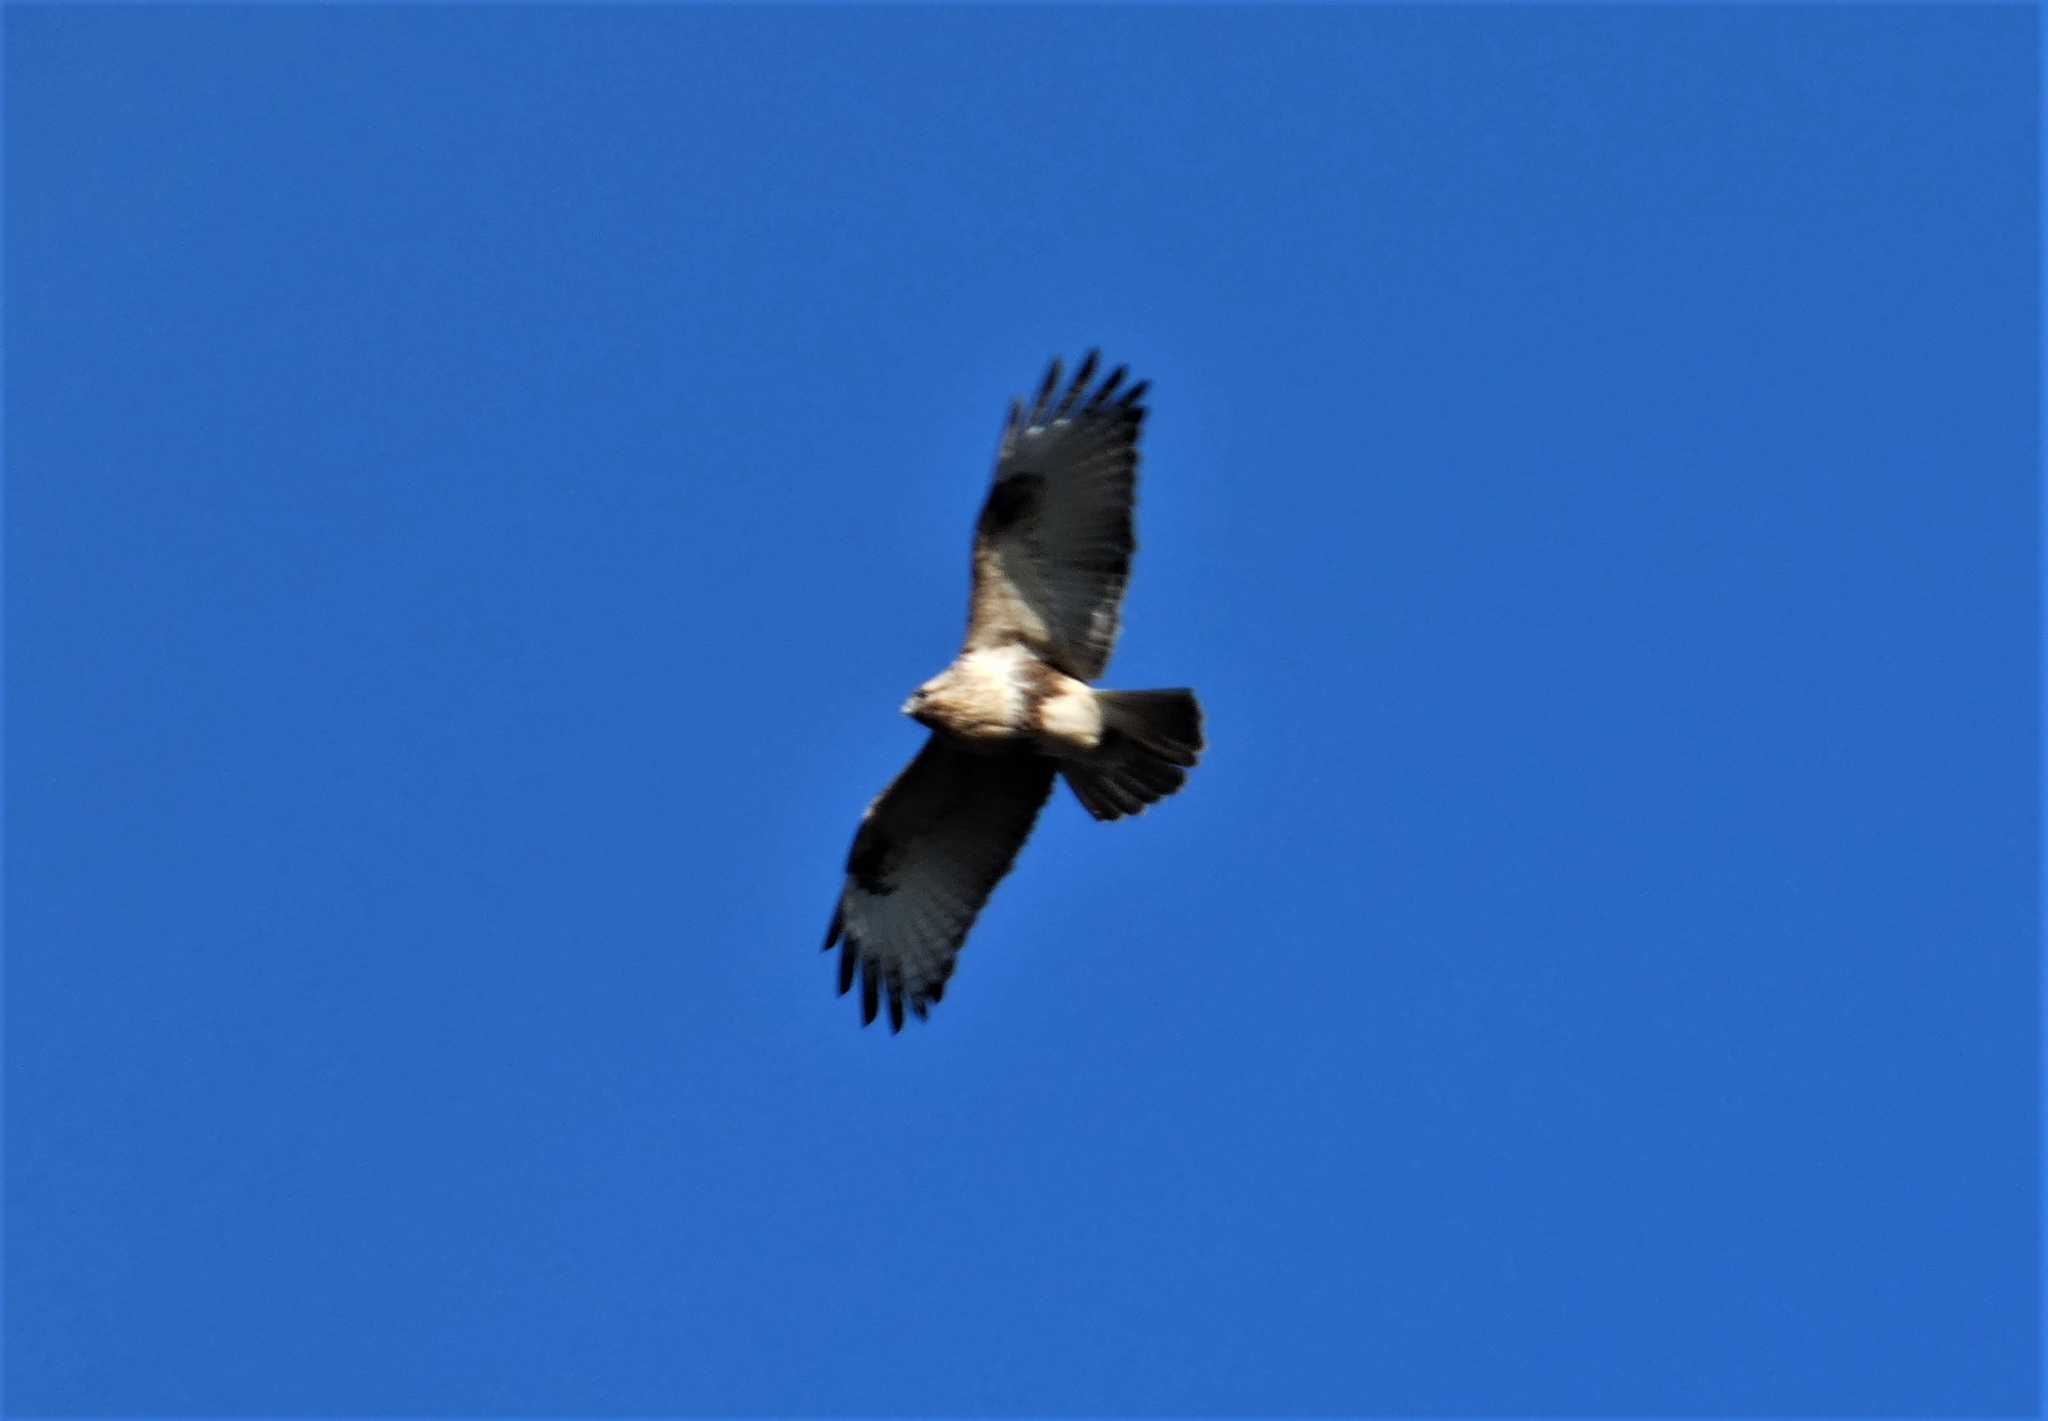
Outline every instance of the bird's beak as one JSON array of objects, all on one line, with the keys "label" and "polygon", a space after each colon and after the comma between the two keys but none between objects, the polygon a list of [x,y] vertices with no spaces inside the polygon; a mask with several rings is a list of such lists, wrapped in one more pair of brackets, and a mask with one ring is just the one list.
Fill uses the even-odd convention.
[{"label": "bird's beak", "polygon": [[921,706],[921,696],[913,693],[903,704],[900,712],[907,716],[915,717]]}]

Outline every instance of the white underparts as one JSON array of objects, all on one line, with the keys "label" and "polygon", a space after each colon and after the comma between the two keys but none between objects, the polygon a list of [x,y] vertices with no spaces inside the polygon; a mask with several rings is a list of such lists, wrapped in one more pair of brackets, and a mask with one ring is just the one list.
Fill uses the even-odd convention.
[{"label": "white underparts", "polygon": [[1029,700],[1024,678],[1037,659],[1024,647],[1015,643],[1005,646],[969,651],[956,662],[964,702],[973,706],[976,718],[997,722],[1008,728],[1021,728]]},{"label": "white underparts", "polygon": [[1070,750],[1092,751],[1100,744],[1103,726],[1102,712],[1094,691],[1084,683],[1061,676],[1056,688],[1040,705],[1038,712],[1038,729],[1042,737]]},{"label": "white underparts", "polygon": [[1047,753],[1066,755],[1091,753],[1102,743],[1103,713],[1094,691],[1087,684],[1056,671],[1025,645],[1013,643],[970,650],[921,688],[925,719],[969,740],[1006,740],[1022,736],[1037,740]]},{"label": "white underparts", "polygon": [[937,720],[953,733],[972,739],[1008,738],[1027,728],[1024,724],[1029,698],[1024,677],[1036,660],[1024,646],[1012,645],[968,651],[922,689]]}]

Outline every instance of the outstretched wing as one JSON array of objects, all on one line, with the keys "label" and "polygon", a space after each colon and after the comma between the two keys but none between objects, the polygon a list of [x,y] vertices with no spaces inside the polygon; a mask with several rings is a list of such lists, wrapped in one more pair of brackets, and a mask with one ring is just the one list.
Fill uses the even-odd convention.
[{"label": "outstretched wing", "polygon": [[1054,771],[1050,761],[1029,752],[987,754],[968,751],[935,733],[911,763],[867,809],[847,859],[847,877],[824,946],[842,943],[838,990],[845,995],[859,973],[864,1024],[874,1021],[880,1000],[887,1000],[892,1029],[901,1030],[906,1003],[920,1019],[941,996],[967,932],[999,880],[1008,872],[1050,790]]},{"label": "outstretched wing", "polygon": [[1148,381],[1117,393],[1127,370],[1120,366],[1090,392],[1098,355],[1090,352],[1063,393],[1059,393],[1061,364],[1054,359],[1032,405],[1013,402],[1001,444],[995,477],[977,525],[967,646],[971,649],[1022,641],[1068,675],[1090,681],[1103,673],[1118,633],[1119,611],[1135,546],[1133,523],[1138,440]]}]

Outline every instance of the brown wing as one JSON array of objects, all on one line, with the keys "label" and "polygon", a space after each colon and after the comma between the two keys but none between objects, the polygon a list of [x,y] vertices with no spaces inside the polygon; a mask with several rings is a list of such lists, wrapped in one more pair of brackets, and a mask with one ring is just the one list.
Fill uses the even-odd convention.
[{"label": "brown wing", "polygon": [[1066,674],[1089,681],[1103,673],[1119,630],[1119,610],[1135,545],[1133,520],[1138,440],[1147,381],[1117,394],[1127,370],[1121,366],[1090,392],[1098,355],[1091,351],[1062,395],[1059,391],[1061,364],[1054,360],[1032,405],[1013,402],[1002,440],[995,477],[976,528],[968,648],[1024,642]]},{"label": "brown wing", "polygon": [[863,1024],[874,1021],[880,1000],[887,999],[892,1029],[901,1030],[906,1003],[920,1019],[941,996],[967,932],[996,885],[1009,870],[1051,789],[1053,766],[1030,752],[987,754],[969,752],[935,733],[911,763],[867,809],[847,859],[847,877],[824,946],[842,943],[838,988],[842,996],[861,978]]}]

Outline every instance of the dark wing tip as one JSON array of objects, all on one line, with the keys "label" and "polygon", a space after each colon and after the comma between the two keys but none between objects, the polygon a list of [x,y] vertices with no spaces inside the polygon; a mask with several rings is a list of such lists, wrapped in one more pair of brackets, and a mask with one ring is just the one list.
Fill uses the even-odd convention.
[{"label": "dark wing tip", "polygon": [[1034,402],[1032,420],[1035,424],[1041,422],[1052,394],[1059,382],[1062,370],[1062,361],[1057,357],[1053,357],[1048,368]]},{"label": "dark wing tip", "polygon": [[1120,364],[1109,374],[1090,400],[1090,409],[1098,408],[1107,402],[1128,374],[1128,367]]},{"label": "dark wing tip", "polygon": [[1056,412],[1056,417],[1067,417],[1077,404],[1094,374],[1099,362],[1099,350],[1091,349],[1085,354]]},{"label": "dark wing tip", "polygon": [[839,939],[844,929],[844,909],[843,902],[836,906],[821,951],[829,951]]},{"label": "dark wing tip", "polygon": [[875,1021],[879,1008],[877,975],[872,961],[864,961],[861,966],[861,1006],[863,1027]]},{"label": "dark wing tip", "polygon": [[1124,391],[1120,398],[1112,399],[1128,374],[1128,365],[1117,365],[1092,393],[1087,389],[1101,363],[1100,348],[1089,348],[1061,394],[1064,363],[1060,357],[1052,357],[1035,396],[1028,403],[1012,400],[1007,429],[1068,417],[1077,407],[1091,411],[1112,406],[1142,414],[1138,404],[1150,387],[1150,381],[1141,381]]}]

